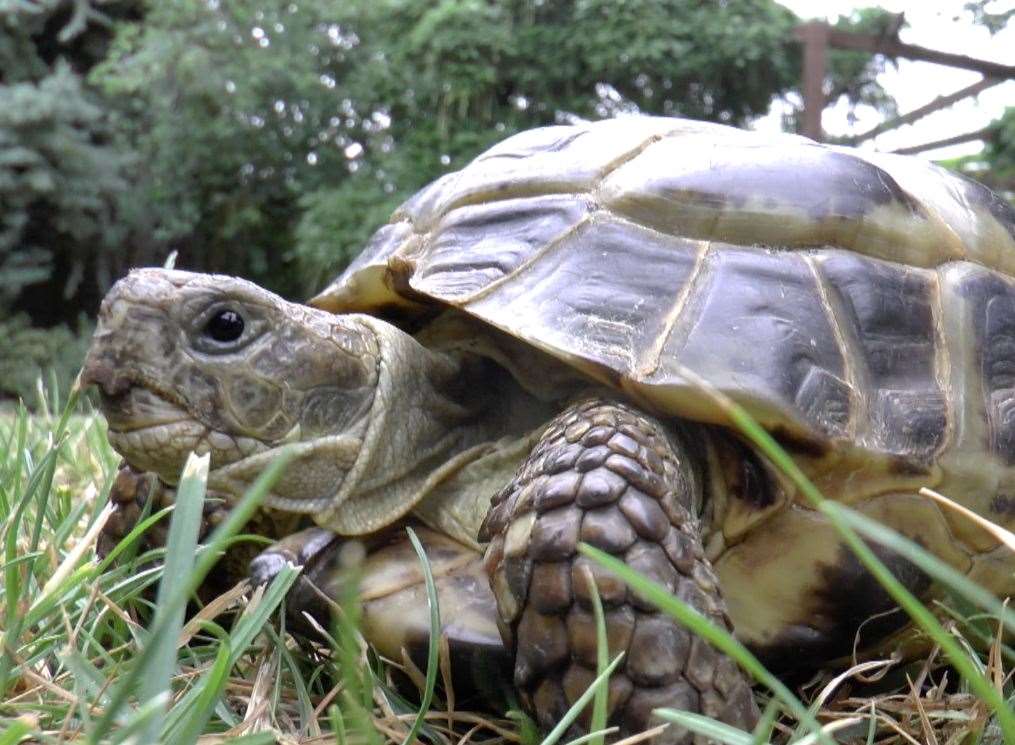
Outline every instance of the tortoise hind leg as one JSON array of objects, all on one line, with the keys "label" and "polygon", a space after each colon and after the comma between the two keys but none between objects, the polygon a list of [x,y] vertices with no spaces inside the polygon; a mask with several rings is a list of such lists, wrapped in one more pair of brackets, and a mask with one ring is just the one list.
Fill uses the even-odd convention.
[{"label": "tortoise hind leg", "polygon": [[[660,706],[699,711],[744,729],[751,728],[759,716],[747,679],[732,661],[628,590],[625,584],[576,552],[581,540],[622,558],[628,565],[660,583],[723,628],[731,628],[714,574],[703,552],[699,525],[691,510],[696,483],[687,453],[659,424],[620,404],[595,400],[572,406],[551,423],[510,485],[496,497],[482,532],[492,540],[485,556],[505,638],[515,651],[514,679],[523,700],[544,728],[552,727],[593,680],[597,661],[596,634],[587,575],[593,576],[604,606],[610,657],[625,650],[625,659],[611,678],[609,688],[610,723],[620,725],[622,737],[657,724],[651,712]],[[690,742],[690,734],[671,725],[655,742]],[[590,706],[583,714],[587,726]]]}]

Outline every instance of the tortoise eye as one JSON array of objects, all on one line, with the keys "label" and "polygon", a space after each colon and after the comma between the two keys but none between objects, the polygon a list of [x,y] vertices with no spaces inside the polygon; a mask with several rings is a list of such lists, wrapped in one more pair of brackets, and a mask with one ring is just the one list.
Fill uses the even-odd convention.
[{"label": "tortoise eye", "polygon": [[210,318],[204,328],[203,333],[215,341],[222,343],[234,342],[242,336],[245,325],[242,316],[234,310],[225,309],[220,311]]}]

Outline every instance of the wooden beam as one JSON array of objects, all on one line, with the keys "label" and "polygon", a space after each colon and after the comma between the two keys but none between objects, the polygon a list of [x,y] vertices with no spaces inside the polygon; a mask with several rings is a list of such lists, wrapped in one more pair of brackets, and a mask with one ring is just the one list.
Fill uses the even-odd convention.
[{"label": "wooden beam", "polygon": [[927,104],[909,112],[887,120],[860,134],[844,138],[846,144],[854,145],[872,138],[882,133],[913,122],[929,114],[953,104],[960,100],[977,94],[982,91],[1005,81],[998,78],[985,78],[971,85],[947,95],[937,97]]},{"label": "wooden beam", "polygon": [[963,143],[978,140],[982,140],[988,138],[994,131],[993,123],[982,129],[972,132],[966,133],[943,139],[924,143],[917,145],[897,149],[890,152],[898,154],[912,154]]},{"label": "wooden beam", "polygon": [[842,49],[850,49],[883,54],[890,57],[900,57],[977,71],[988,77],[1007,79],[1015,78],[1015,66],[970,57],[926,48],[901,42],[896,38],[873,34],[868,34],[829,29],[828,34],[828,42],[830,46]]},{"label": "wooden beam", "polygon": [[820,142],[823,136],[822,113],[826,103],[823,85],[826,73],[828,37],[830,29],[826,23],[819,21],[812,21],[797,27],[794,33],[804,46],[803,64],[803,94],[804,104],[801,134]]}]

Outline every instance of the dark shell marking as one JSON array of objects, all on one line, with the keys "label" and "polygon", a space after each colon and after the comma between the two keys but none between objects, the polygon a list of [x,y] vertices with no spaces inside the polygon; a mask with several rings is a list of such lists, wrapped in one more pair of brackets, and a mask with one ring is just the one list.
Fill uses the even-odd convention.
[{"label": "dark shell marking", "polygon": [[[911,158],[825,147],[794,136],[771,137],[698,122],[640,117],[529,131],[504,141],[455,174],[440,179],[404,205],[363,256],[314,301],[334,311],[375,310],[383,298],[450,304],[573,365],[603,383],[635,394],[657,411],[706,423],[728,424],[683,373],[688,370],[733,398],[796,453],[814,459],[841,452],[842,475],[826,464],[816,467],[827,481],[851,479],[859,498],[885,489],[885,480],[897,474],[896,488],[911,488],[905,477],[961,461],[942,457],[951,449],[994,453],[999,466],[1015,465],[1015,418],[1008,416],[1013,396],[996,386],[984,395],[978,416],[990,418],[988,442],[960,442],[955,435],[982,436],[960,423],[973,415],[965,396],[965,352],[972,340],[1003,339],[1015,308],[997,300],[990,311],[966,316],[954,279],[970,266],[1003,284],[1015,270],[1015,212],[988,189]],[[854,476],[863,463],[871,485]],[[396,268],[405,281],[384,280]],[[1015,486],[1015,473],[1002,478]]]},{"label": "dark shell marking", "polygon": [[976,319],[975,327],[980,330],[977,340],[980,354],[984,401],[987,417],[990,450],[1002,458],[1007,466],[1015,465],[1015,287],[1010,283],[984,273],[970,278],[963,289]]},{"label": "dark shell marking", "polygon": [[888,453],[911,453],[914,457],[929,459],[943,444],[947,416],[945,399],[935,380],[936,333],[934,323],[936,279],[930,272],[913,270],[841,252],[821,262],[822,273],[837,297],[843,322],[839,327],[856,336],[851,340],[856,360],[855,383],[876,393],[869,398],[872,439]]},{"label": "dark shell marking", "polygon": [[[808,623],[785,628],[768,644],[755,646],[752,650],[772,672],[789,677],[813,674],[815,660],[829,660],[848,656],[855,649],[868,649],[883,638],[905,626],[909,620],[887,592],[847,546],[841,546],[836,563],[820,567],[820,579],[808,608],[800,613]],[[876,544],[870,544],[870,548],[908,590],[918,596],[922,595],[932,586],[929,577],[905,558]]]}]

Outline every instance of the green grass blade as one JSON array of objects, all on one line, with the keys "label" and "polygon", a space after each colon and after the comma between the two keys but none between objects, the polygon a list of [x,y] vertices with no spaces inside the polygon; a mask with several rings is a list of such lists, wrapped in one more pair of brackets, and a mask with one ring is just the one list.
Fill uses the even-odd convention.
[{"label": "green grass blade", "polygon": [[359,623],[361,612],[358,595],[359,581],[359,567],[345,568],[343,580],[340,585],[339,611],[336,615],[333,645],[336,649],[343,688],[340,697],[341,707],[337,709],[339,729],[339,740],[358,742],[361,738],[371,745],[379,745],[383,742],[371,719],[370,710],[373,701],[374,683],[372,674],[360,664]]},{"label": "green grass blade", "polygon": [[285,566],[277,574],[265,590],[259,603],[253,608],[248,608],[232,628],[230,638],[232,649],[230,664],[236,664],[253,642],[271,616],[282,604],[288,591],[299,576],[301,570],[294,566]]},{"label": "green grass blade", "polygon": [[171,742],[175,745],[194,745],[203,732],[228,681],[230,668],[231,648],[227,637],[220,640],[215,659],[210,669],[195,687],[196,694],[193,701],[184,708],[185,716],[181,717],[180,727],[169,737],[163,737],[160,741]]},{"label": "green grass blade", "polygon": [[624,654],[620,653],[601,674],[599,674],[591,684],[567,711],[558,723],[542,741],[540,745],[554,745],[579,716],[581,712],[600,687],[605,687],[609,677],[623,659]]},{"label": "green grass blade", "polygon": [[195,573],[203,577],[214,565],[218,559],[218,554],[233,536],[248,522],[258,509],[271,488],[280,477],[293,458],[294,450],[282,447],[273,461],[260,475],[246,492],[243,497],[230,511],[227,517],[209,536],[206,549],[199,558],[195,566]]},{"label": "green grass blade", "polygon": [[[292,450],[284,449],[257,479],[220,525],[213,531],[204,550],[199,553],[187,583],[180,587],[180,592],[172,596],[153,623],[150,636],[155,639],[161,635],[173,612],[180,608],[185,608],[188,597],[198,587],[217,561],[224,546],[252,516],[292,458]],[[88,743],[97,745],[107,734],[126,703],[128,697],[138,684],[140,676],[146,670],[155,648],[147,644],[141,651],[134,664],[122,677],[108,707],[95,728],[89,735]]]},{"label": "green grass blade", "polygon": [[967,683],[971,691],[995,711],[1006,742],[1015,743],[1015,713],[990,681],[978,671],[971,659],[931,613],[892,573],[843,517],[839,509],[825,498],[791,457],[743,408],[703,380],[689,371],[684,372],[721,407],[740,431],[786,475],[815,508],[827,516],[845,543],[895,601],[925,633],[939,645],[952,665]]},{"label": "green grass blade", "polygon": [[132,530],[117,543],[105,558],[101,560],[95,569],[95,574],[100,575],[116,562],[125,551],[129,550],[142,535],[155,524],[171,514],[174,508],[170,506],[164,508],[140,521]]},{"label": "green grass blade", "polygon": [[[145,644],[153,649],[145,669],[140,690],[140,701],[145,702],[170,690],[172,677],[176,669],[178,639],[184,623],[185,603],[170,603],[176,597],[188,597],[191,591],[189,580],[194,563],[203,510],[210,457],[191,454],[185,463],[177,492],[167,540],[164,569],[157,593],[157,612],[152,625],[159,631],[151,636]],[[154,742],[163,727],[163,716],[157,713],[150,718],[139,734],[142,741]],[[164,621],[158,616],[163,612],[167,617]]]},{"label": "green grass blade", "polygon": [[[7,523],[4,527],[4,557],[5,561],[4,582],[4,623],[3,648],[0,654],[0,701],[5,697],[14,660],[12,655],[18,644],[24,620],[21,610],[23,590],[34,572],[35,560],[30,561],[26,567],[15,565],[14,561],[20,552],[19,532],[23,529],[22,522],[30,504],[43,483],[51,484],[58,452],[57,447],[51,447],[32,471],[24,492],[15,509],[6,516]],[[33,533],[41,524],[43,513],[39,509]],[[29,552],[34,554],[39,545],[37,539]]]},{"label": "green grass blade", "polygon": [[103,692],[109,682],[103,672],[75,648],[68,648],[60,656],[61,663],[73,673],[76,684],[84,691],[88,693],[90,699],[102,701],[105,697]]},{"label": "green grass blade", "polygon": [[54,431],[54,441],[59,442],[63,439],[71,416],[77,408],[77,404],[80,397],[80,391],[75,387],[71,392],[65,405],[62,410],[61,416]]},{"label": "green grass blade", "polygon": [[0,745],[15,745],[31,733],[32,728],[26,721],[20,720],[14,720],[0,735]]},{"label": "green grass blade", "polygon": [[337,745],[348,745],[348,740],[345,728],[344,718],[338,705],[333,704],[329,707],[328,714],[332,727],[332,732],[334,733]]},{"label": "green grass blade", "polygon": [[442,631],[441,626],[439,605],[437,592],[430,565],[423,547],[416,534],[410,526],[405,528],[413,548],[418,556],[424,577],[430,617],[430,635],[428,647],[426,679],[420,707],[412,726],[401,744],[409,745],[415,741],[428,713],[432,701],[437,678],[439,642]]},{"label": "green grass blade", "polygon": [[615,726],[610,728],[598,729],[591,728],[589,733],[568,741],[565,745],[582,745],[585,743],[594,741],[601,742],[605,739],[605,737],[618,731],[618,727]]},{"label": "green grass blade", "polygon": [[[768,687],[779,700],[783,702],[790,711],[813,732],[820,732],[820,726],[812,714],[779,679],[769,672],[753,654],[729,633],[717,627],[696,610],[672,595],[662,586],[638,573],[614,556],[583,543],[578,547],[582,553],[596,561],[622,579],[633,589],[691,631],[709,641],[715,648],[731,657],[758,682]],[[828,745],[833,745],[830,737],[822,740]]]},{"label": "green grass blade", "polygon": [[141,733],[147,729],[150,722],[160,717],[169,703],[169,695],[167,691],[145,702],[128,718],[123,727],[116,731],[109,741],[112,745],[126,741],[139,745],[147,745],[158,741],[144,738]]},{"label": "green grass blade", "polygon": [[752,734],[752,745],[763,745],[769,742],[779,713],[779,708],[775,699],[770,699],[763,712]]},{"label": "green grass blade", "polygon": [[874,701],[871,701],[869,708],[870,710],[868,716],[868,730],[866,740],[866,745],[873,745],[877,734],[877,726],[876,705]]},{"label": "green grass blade", "polygon": [[52,492],[52,484],[56,468],[57,456],[59,452],[59,445],[54,445],[50,452],[54,456],[47,461],[47,466],[41,470],[42,477],[33,491],[39,494],[36,510],[36,516],[28,551],[34,551],[38,548],[41,538],[50,496]]},{"label": "green grass blade", "polygon": [[670,709],[655,709],[654,714],[667,721],[719,742],[729,745],[752,745],[754,740],[753,735],[713,719],[704,715],[687,711]]},{"label": "green grass blade", "polygon": [[[609,663],[608,640],[604,615],[602,604],[598,589],[591,571],[587,571],[585,575],[592,600],[597,640],[597,676],[603,675]],[[609,679],[607,675],[605,684],[598,687],[593,698],[593,707],[589,729],[591,733],[606,729],[608,707]],[[602,734],[590,740],[593,745],[603,745],[605,738]]]},{"label": "green grass blade", "polygon": [[1015,634],[1015,611],[1001,602],[996,596],[932,554],[918,544],[886,526],[844,505],[833,502],[826,502],[825,511],[833,512],[863,536],[896,552],[918,567],[936,581],[964,598],[974,605],[990,612],[992,616],[1001,622],[1009,633]]},{"label": "green grass blade", "polygon": [[[308,686],[313,684],[313,678],[309,684],[305,679],[294,656],[284,641],[284,633],[280,636],[271,625],[265,625],[264,630],[269,637],[271,642],[280,654],[280,664],[289,670],[300,714],[300,731],[306,731],[310,722],[314,716],[315,706]],[[282,615],[284,623],[284,612]]]}]

